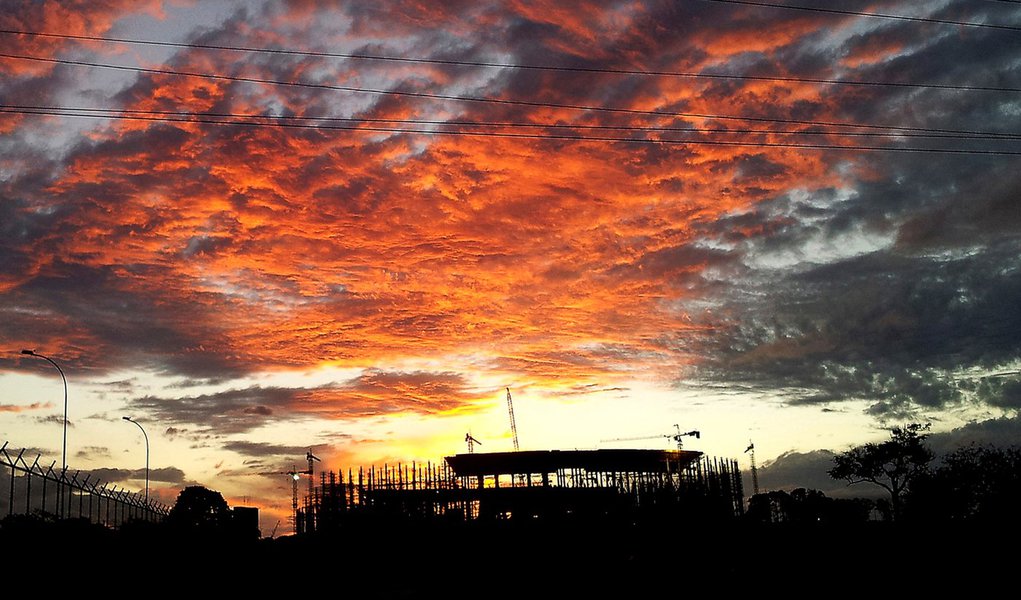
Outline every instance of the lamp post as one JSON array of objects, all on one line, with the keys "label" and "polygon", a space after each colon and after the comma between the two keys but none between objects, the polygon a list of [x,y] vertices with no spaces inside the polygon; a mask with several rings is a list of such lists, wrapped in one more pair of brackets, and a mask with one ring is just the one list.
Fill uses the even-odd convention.
[{"label": "lamp post", "polygon": [[[64,391],[64,408],[63,427],[62,450],[62,456],[61,481],[64,478],[67,467],[66,457],[67,447],[67,416],[68,394],[66,378],[61,368],[55,361],[48,357],[37,353],[34,350],[22,349],[21,354],[40,358],[46,360],[56,368],[60,374],[62,379]],[[63,486],[58,486],[58,501],[60,505],[59,515],[63,516],[64,504],[62,497]]]},{"label": "lamp post", "polygon": [[53,365],[57,369],[61,376],[64,389],[64,408],[63,431],[62,458],[62,474],[66,471],[67,465],[66,458],[67,442],[67,409],[68,395],[66,379],[64,373],[59,365],[49,357],[39,354],[32,350],[21,350],[21,354],[38,357],[47,361]]},{"label": "lamp post", "polygon": [[146,464],[145,487],[145,501],[148,505],[149,487],[149,444],[146,432],[138,422],[128,416],[125,416],[121,418],[136,425],[142,432],[145,440],[146,448]]}]

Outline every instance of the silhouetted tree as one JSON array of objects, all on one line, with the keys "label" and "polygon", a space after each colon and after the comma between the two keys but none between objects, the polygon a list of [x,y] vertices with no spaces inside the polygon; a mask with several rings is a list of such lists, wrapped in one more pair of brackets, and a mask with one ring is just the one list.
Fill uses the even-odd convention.
[{"label": "silhouetted tree", "polygon": [[226,502],[220,493],[201,486],[190,486],[181,491],[165,522],[169,526],[176,529],[189,530],[198,533],[223,533],[229,528],[231,519],[231,512]]},{"label": "silhouetted tree", "polygon": [[746,517],[749,521],[764,523],[778,523],[787,521],[787,507],[790,501],[790,495],[781,489],[753,495],[749,501],[749,505]]},{"label": "silhouetted tree", "polygon": [[885,489],[890,495],[890,500],[894,521],[901,516],[902,497],[915,479],[926,472],[928,465],[933,460],[933,453],[923,442],[929,435],[921,432],[929,430],[929,424],[922,425],[914,423],[891,429],[891,439],[880,443],[870,443],[855,447],[834,457],[834,466],[828,472],[832,478],[846,480],[849,485],[865,482],[872,483]]},{"label": "silhouetted tree", "polygon": [[838,499],[828,498],[822,491],[799,488],[789,492],[780,490],[754,495],[749,502],[748,519],[755,522],[770,523],[815,524],[859,523],[867,521],[873,506],[871,501],[863,499]]},{"label": "silhouetted tree", "polygon": [[906,505],[912,517],[920,520],[1004,522],[1008,521],[1015,522],[1021,517],[1017,511],[1016,500],[1021,494],[1021,448],[1015,447],[1006,448],[970,446],[955,451],[943,457],[941,464],[913,484]]}]

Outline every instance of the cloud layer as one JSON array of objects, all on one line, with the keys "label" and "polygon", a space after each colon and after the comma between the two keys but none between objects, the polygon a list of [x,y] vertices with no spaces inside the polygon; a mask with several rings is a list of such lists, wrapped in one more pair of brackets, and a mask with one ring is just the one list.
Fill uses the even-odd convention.
[{"label": "cloud layer", "polygon": [[[960,376],[1015,366],[1021,358],[1021,218],[1014,156],[797,148],[730,143],[1019,150],[1012,140],[965,139],[949,130],[1018,132],[1017,92],[946,89],[950,86],[1019,87],[1017,51],[1001,31],[697,2],[591,2],[567,11],[556,3],[251,3],[199,24],[201,10],[154,2],[7,3],[0,25],[7,29],[102,36],[132,33],[132,17],[152,24],[135,34],[194,43],[573,68],[569,71],[214,51],[195,47],[166,49],[3,33],[6,54],[213,74],[215,78],[105,69],[10,58],[0,59],[0,98],[5,106],[69,106],[151,111],[278,115],[323,119],[405,119],[399,128],[480,131],[454,122],[515,123],[485,132],[687,140],[687,145],[245,126],[0,114],[0,335],[10,348],[41,348],[63,357],[72,373],[140,369],[206,383],[226,382],[264,371],[335,365],[363,370],[355,380],[305,388],[253,386],[200,394],[138,396],[132,403],[169,424],[242,434],[282,416],[349,418],[398,413],[437,414],[478,400],[469,377],[483,374],[569,389],[621,385],[636,374],[749,385],[813,404],[865,399],[880,419],[972,403],[1012,411],[1020,405],[1016,380]],[[901,2],[881,2],[876,12],[920,11],[932,18],[1010,23],[1017,8],[993,3],[953,1],[921,8]],[[896,140],[856,127],[853,138],[822,122],[901,126]],[[898,83],[927,82],[933,87],[847,86],[797,81],[806,78]],[[606,70],[739,75],[745,79],[622,74]],[[391,365],[434,360],[449,361],[421,372]],[[701,128],[699,133],[642,132],[634,127]],[[470,97],[501,102],[454,101],[436,96]],[[0,368],[16,368],[11,354]]]}]

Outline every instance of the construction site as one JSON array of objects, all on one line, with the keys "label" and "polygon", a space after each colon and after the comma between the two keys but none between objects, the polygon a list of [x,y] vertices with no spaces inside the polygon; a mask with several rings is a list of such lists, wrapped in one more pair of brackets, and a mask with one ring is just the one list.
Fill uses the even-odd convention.
[{"label": "construction site", "polygon": [[[466,433],[468,452],[445,457],[439,462],[388,464],[335,471],[316,472],[314,464],[320,460],[309,451],[306,456],[307,469],[287,471],[292,481],[292,517],[295,534],[334,532],[369,522],[404,523],[612,523],[648,524],[694,518],[702,522],[731,520],[743,514],[744,502],[741,474],[736,460],[706,457],[701,451],[683,449],[683,437],[701,437],[698,431],[683,432],[675,425],[676,433],[658,436],[675,441],[677,449],[520,450],[509,388],[506,397],[515,451],[476,453],[477,440]],[[307,494],[299,498],[300,480],[307,480]]]}]

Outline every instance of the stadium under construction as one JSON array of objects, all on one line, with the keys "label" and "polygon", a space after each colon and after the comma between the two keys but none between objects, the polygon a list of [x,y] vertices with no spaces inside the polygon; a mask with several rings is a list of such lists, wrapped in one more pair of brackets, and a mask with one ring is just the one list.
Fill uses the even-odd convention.
[{"label": "stadium under construction", "polygon": [[705,457],[702,452],[686,450],[600,449],[596,450],[544,450],[459,454],[447,457],[440,463],[409,463],[317,473],[318,486],[310,485],[310,493],[299,506],[295,499],[295,529],[297,533],[338,531],[348,524],[384,520],[388,522],[601,522],[654,523],[696,516],[698,520],[726,521],[743,513],[743,490],[737,460]]}]

